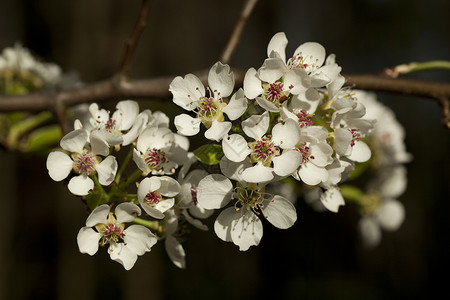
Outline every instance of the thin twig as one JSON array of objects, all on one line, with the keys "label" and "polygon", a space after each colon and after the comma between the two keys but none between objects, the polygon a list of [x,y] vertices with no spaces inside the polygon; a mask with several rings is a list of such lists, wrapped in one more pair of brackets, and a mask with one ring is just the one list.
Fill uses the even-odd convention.
[{"label": "thin twig", "polygon": [[120,76],[125,76],[127,73],[131,62],[132,56],[136,48],[139,39],[143,31],[146,26],[146,21],[149,9],[150,0],[143,0],[139,16],[132,33],[126,44],[126,48],[121,65],[119,73]]},{"label": "thin twig", "polygon": [[229,63],[231,56],[239,41],[242,32],[247,20],[251,13],[254,7],[258,0],[247,0],[244,5],[239,18],[236,23],[232,33],[224,50],[221,56],[220,61],[225,64]]}]

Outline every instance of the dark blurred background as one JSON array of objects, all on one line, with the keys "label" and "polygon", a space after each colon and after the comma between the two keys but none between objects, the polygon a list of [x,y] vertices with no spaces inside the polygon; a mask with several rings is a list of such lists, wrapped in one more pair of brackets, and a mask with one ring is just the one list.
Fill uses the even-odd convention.
[{"label": "dark blurred background", "polygon": [[[406,208],[406,221],[395,233],[384,233],[381,245],[371,250],[362,247],[356,231],[358,216],[354,207],[347,205],[337,214],[316,212],[299,199],[298,208],[299,220],[289,230],[278,230],[266,225],[260,246],[241,253],[234,244],[222,242],[213,233],[193,230],[184,246],[187,253],[187,270],[179,270],[168,260],[161,242],[150,253],[140,257],[132,270],[127,272],[102,249],[93,257],[79,253],[76,241],[78,230],[84,225],[87,214],[79,199],[71,195],[63,184],[54,182],[47,175],[44,156],[0,152],[1,176],[0,299],[293,299],[429,299],[449,297],[449,216],[450,132],[441,125],[441,111],[435,101],[379,93],[379,99],[392,108],[405,128],[407,149],[415,158],[408,166],[408,189],[400,198]],[[377,73],[388,67],[413,61],[450,60],[450,0],[368,0],[262,1],[257,4],[229,65],[240,68],[259,67],[266,56],[267,44],[275,32],[284,31],[289,39],[287,53],[291,54],[298,45],[306,41],[318,41],[331,53],[335,53],[344,73]],[[118,69],[126,40],[134,25],[140,6],[139,0],[60,1],[56,0],[1,0],[0,5],[0,50],[20,42],[44,60],[57,63],[65,71],[76,71],[83,82],[90,82],[110,78]],[[241,9],[243,1],[197,1],[153,0],[147,24],[129,71],[132,78],[166,75],[180,75],[208,68],[218,60]],[[450,82],[450,71],[430,71],[404,77]],[[160,109],[163,105],[159,102],[141,102],[141,108]],[[163,107],[173,114],[179,109],[166,102]]]}]

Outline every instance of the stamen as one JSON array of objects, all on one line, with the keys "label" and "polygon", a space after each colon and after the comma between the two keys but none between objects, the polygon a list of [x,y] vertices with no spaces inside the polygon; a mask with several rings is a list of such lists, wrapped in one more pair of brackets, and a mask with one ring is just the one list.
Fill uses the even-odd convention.
[{"label": "stamen", "polygon": [[302,109],[299,113],[295,114],[298,118],[298,122],[301,128],[314,125],[314,120],[313,122],[312,117],[315,115],[313,114],[308,114],[307,111]]},{"label": "stamen", "polygon": [[148,167],[151,171],[160,171],[163,167],[164,164],[168,162],[165,152],[159,149],[154,148],[152,149],[148,149],[143,156],[145,162]]},{"label": "stamen", "polygon": [[158,204],[162,199],[162,195],[157,191],[151,191],[153,192],[149,192],[144,198],[144,201],[151,206]]}]

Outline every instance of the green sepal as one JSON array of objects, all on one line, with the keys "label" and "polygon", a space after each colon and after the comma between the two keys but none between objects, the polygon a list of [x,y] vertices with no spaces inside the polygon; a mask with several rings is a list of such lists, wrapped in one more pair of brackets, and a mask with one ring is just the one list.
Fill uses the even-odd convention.
[{"label": "green sepal", "polygon": [[198,158],[197,159],[203,163],[211,165],[219,163],[221,159],[224,155],[221,145],[213,144],[207,144],[200,147],[193,151],[194,155]]}]

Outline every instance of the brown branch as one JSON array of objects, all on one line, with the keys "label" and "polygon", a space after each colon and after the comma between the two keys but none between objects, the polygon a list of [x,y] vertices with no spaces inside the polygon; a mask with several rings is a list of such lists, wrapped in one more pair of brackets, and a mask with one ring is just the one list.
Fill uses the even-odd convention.
[{"label": "brown branch", "polygon": [[226,65],[229,61],[231,56],[239,41],[242,32],[247,20],[251,13],[254,7],[258,0],[247,0],[245,3],[240,15],[236,23],[232,33],[224,50],[221,56],[220,61]]},{"label": "brown branch", "polygon": [[346,84],[344,85],[357,89],[368,90],[382,92],[386,92],[406,95],[422,97],[434,99],[436,100],[450,96],[450,84],[446,83],[440,83],[417,80],[392,78],[380,75],[374,75],[370,74],[362,75],[354,75],[346,74]]},{"label": "brown branch", "polygon": [[139,16],[132,33],[126,44],[126,47],[119,73],[120,76],[124,76],[127,74],[131,60],[139,39],[143,31],[146,26],[146,21],[149,9],[150,0],[143,0]]},{"label": "brown branch", "polygon": [[[86,103],[108,101],[116,101],[124,99],[170,99],[172,93],[168,90],[173,77],[169,76],[127,81],[112,79],[75,88],[54,92],[43,92],[17,96],[0,96],[0,111],[14,111],[18,110],[29,111],[55,110],[59,107],[67,107],[82,103]],[[448,99],[450,99],[450,83],[438,83],[407,79],[395,79],[377,75],[346,75],[347,80],[346,85],[354,88],[373,91],[394,93],[412,96],[417,96],[432,99],[438,102],[442,105],[445,120],[449,120],[450,111]],[[241,86],[244,78],[245,71],[235,69],[236,86]],[[206,84],[208,71],[196,72],[200,79]]]}]

